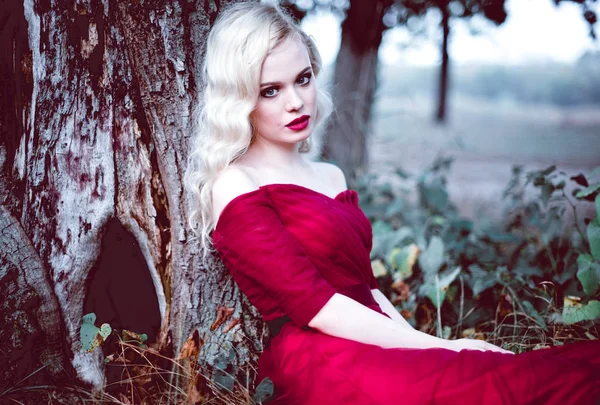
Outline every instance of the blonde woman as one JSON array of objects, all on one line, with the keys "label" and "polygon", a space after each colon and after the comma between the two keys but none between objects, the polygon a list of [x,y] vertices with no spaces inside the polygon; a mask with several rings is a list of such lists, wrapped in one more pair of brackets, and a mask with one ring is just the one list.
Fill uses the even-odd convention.
[{"label": "blonde woman", "polygon": [[480,340],[443,340],[414,330],[378,289],[370,267],[371,225],[359,208],[356,191],[347,189],[343,173],[335,165],[309,161],[305,157],[311,135],[327,116],[331,105],[326,95],[317,89],[315,78],[321,70],[321,59],[313,41],[274,5],[253,2],[235,4],[222,11],[209,35],[204,68],[206,83],[196,144],[186,180],[195,197],[198,229],[206,253],[214,247],[239,286],[267,321],[273,338],[259,360],[259,378],[270,377],[275,384],[276,404],[543,404],[591,403],[600,393],[600,357],[598,344],[585,344],[517,355]]}]

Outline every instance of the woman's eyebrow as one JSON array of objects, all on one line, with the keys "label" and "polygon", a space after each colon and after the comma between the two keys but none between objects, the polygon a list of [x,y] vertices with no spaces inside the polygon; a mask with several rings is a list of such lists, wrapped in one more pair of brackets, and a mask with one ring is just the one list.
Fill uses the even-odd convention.
[{"label": "woman's eyebrow", "polygon": [[[280,82],[265,82],[267,83],[263,83],[259,86],[262,88],[263,87],[276,85],[280,85],[282,83]],[[311,67],[309,66],[305,68],[295,77],[297,78],[303,75],[311,70]]]}]

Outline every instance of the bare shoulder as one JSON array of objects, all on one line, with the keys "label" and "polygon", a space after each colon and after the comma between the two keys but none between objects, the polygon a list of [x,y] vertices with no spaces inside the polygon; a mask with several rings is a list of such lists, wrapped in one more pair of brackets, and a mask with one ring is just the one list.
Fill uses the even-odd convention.
[{"label": "bare shoulder", "polygon": [[339,167],[331,163],[321,162],[314,162],[316,170],[326,178],[327,178],[331,185],[338,191],[342,191],[347,189],[347,185],[344,173]]},{"label": "bare shoulder", "polygon": [[240,195],[253,191],[260,188],[247,173],[241,168],[235,165],[231,165],[218,173],[212,188],[212,213],[215,224],[222,211],[229,202]]}]

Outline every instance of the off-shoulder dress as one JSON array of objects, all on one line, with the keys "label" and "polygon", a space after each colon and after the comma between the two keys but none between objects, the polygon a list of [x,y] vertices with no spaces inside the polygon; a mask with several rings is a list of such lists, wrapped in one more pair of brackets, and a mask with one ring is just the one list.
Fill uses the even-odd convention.
[{"label": "off-shoulder dress", "polygon": [[235,198],[223,209],[213,235],[213,243],[226,267],[243,292],[267,322],[279,323],[280,330],[263,352],[259,361],[259,378],[270,377],[274,383],[276,396],[272,404],[345,404],[366,405],[377,404],[430,405],[600,404],[600,343],[584,342],[514,355],[488,351],[402,348],[388,349],[331,336],[307,327],[308,323],[336,292],[346,295],[375,311],[383,313],[370,294],[370,289],[378,287],[370,266],[372,235],[370,223],[359,207],[357,193],[352,190],[343,191],[333,198],[302,186],[293,184],[270,184]]}]

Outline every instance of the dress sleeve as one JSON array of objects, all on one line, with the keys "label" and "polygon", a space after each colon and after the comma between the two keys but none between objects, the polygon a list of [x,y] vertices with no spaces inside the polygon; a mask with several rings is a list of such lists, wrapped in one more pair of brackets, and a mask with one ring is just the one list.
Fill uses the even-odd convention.
[{"label": "dress sleeve", "polygon": [[289,316],[298,326],[306,326],[336,291],[321,275],[318,270],[308,258],[298,240],[289,232],[281,221],[272,202],[264,188],[238,196],[227,205],[222,212],[213,235],[213,243],[226,267],[247,297],[260,310],[261,294],[266,294],[279,305],[279,309]]}]

